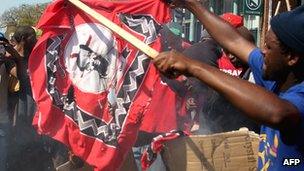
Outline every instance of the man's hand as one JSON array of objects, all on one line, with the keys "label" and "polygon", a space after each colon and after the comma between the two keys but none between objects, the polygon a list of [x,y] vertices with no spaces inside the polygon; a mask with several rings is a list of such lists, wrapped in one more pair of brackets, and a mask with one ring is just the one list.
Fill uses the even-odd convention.
[{"label": "man's hand", "polygon": [[4,47],[7,53],[6,53],[5,57],[6,57],[10,58],[14,60],[18,60],[18,59],[22,58],[19,54],[14,48],[11,44],[1,41],[0,40],[0,45],[1,43]]},{"label": "man's hand", "polygon": [[162,73],[169,78],[176,78],[182,74],[186,76],[190,75],[189,74],[188,71],[189,67],[193,62],[194,61],[186,57],[181,53],[178,52],[174,50],[172,50],[170,51],[161,53],[153,60],[154,62],[154,64],[160,71]]}]

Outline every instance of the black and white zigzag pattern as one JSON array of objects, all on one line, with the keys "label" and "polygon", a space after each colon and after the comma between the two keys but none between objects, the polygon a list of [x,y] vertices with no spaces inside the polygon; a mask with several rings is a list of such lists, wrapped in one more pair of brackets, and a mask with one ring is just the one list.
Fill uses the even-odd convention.
[{"label": "black and white zigzag pattern", "polygon": [[[120,128],[122,127],[129,108],[131,103],[135,96],[143,80],[150,63],[150,58],[141,52],[138,52],[136,57],[125,77],[122,87],[118,94],[117,99],[118,108],[116,109],[115,114],[116,123],[118,123]],[[154,42],[157,38],[158,33],[161,28],[161,26],[157,23],[155,21],[151,16],[135,15],[121,15],[120,18],[126,26],[140,34],[145,37],[144,42],[147,44]]]},{"label": "black and white zigzag pattern", "polygon": [[[74,99],[74,88],[71,86],[67,95],[60,94],[55,84],[56,80],[56,73],[60,71],[60,75],[65,74],[64,70],[60,66],[59,58],[60,50],[60,46],[65,36],[61,35],[49,39],[47,43],[46,57],[47,77],[47,84],[48,92],[53,100],[53,105],[61,109],[65,114],[68,117],[76,123],[83,134],[96,138],[111,146],[116,146],[117,142],[117,138],[123,125],[131,103],[144,79],[145,75],[150,63],[150,59],[144,54],[141,52],[136,53],[136,58],[127,72],[122,87],[117,96],[117,104],[118,106],[115,112],[115,120],[108,124],[102,121],[101,119],[94,117],[77,106]],[[141,34],[145,37],[145,42],[149,44],[156,40],[160,26],[149,16],[122,16],[123,20],[128,27]]]},{"label": "black and white zigzag pattern", "polygon": [[47,85],[49,94],[50,94],[53,100],[53,104],[58,107],[62,108],[64,104],[63,103],[61,98],[61,94],[59,93],[57,88],[54,85],[56,80],[56,76],[55,73],[58,72],[58,68],[61,73],[64,73],[60,64],[59,60],[60,46],[61,43],[64,38],[64,36],[55,36],[57,37],[50,38],[47,43],[48,43],[46,51],[46,63],[48,79]]}]

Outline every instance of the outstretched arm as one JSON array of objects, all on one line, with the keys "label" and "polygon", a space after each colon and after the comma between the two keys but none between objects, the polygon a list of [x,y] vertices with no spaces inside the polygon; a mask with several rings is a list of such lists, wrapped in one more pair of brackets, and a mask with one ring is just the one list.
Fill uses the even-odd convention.
[{"label": "outstretched arm", "polygon": [[155,66],[163,73],[169,77],[173,77],[177,76],[176,71],[187,76],[191,76],[195,77],[220,93],[235,106],[245,113],[249,117],[260,123],[264,124],[283,131],[292,130],[291,128],[296,128],[300,122],[300,114],[296,107],[289,102],[281,99],[276,95],[259,86],[229,75],[224,73],[217,69],[208,65],[186,57],[182,54],[173,50],[173,51],[161,53],[154,61]]},{"label": "outstretched arm", "polygon": [[186,8],[192,12],[199,20],[207,30],[210,35],[224,48],[226,49],[246,63],[248,63],[248,57],[250,53],[255,47],[255,45],[251,43],[244,38],[239,34],[235,28],[234,28],[228,23],[219,17],[214,14],[210,12],[204,7],[201,4],[198,0],[174,0],[172,4],[170,4],[174,7],[182,7]]}]

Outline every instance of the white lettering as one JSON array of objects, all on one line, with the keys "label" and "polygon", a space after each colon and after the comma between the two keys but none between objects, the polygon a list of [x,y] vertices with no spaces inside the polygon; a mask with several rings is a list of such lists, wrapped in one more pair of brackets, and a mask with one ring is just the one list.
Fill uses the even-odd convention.
[{"label": "white lettering", "polygon": [[234,69],[236,70],[228,69],[220,69],[221,71],[234,76],[239,76],[240,75],[242,71],[240,70],[238,70]]},{"label": "white lettering", "polygon": [[295,165],[298,165],[300,163],[300,159],[295,159]]},{"label": "white lettering", "polygon": [[295,163],[295,160],[293,159],[289,159],[290,163],[289,164],[291,165]]},{"label": "white lettering", "polygon": [[296,166],[300,164],[301,160],[297,158],[290,158],[288,159],[287,157],[285,160],[284,158],[283,165],[286,166]]},{"label": "white lettering", "polygon": [[289,165],[289,160],[288,159],[284,159],[283,165],[286,166],[284,165]]}]

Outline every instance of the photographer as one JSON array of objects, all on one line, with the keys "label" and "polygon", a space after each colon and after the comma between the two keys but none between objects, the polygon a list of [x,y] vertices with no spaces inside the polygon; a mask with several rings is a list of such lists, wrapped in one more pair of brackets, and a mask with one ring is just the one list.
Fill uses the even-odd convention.
[{"label": "photographer", "polygon": [[0,102],[0,149],[1,153],[0,158],[0,170],[3,171],[7,170],[7,159],[9,139],[11,127],[11,124],[9,119],[10,115],[8,109],[9,105],[8,104],[8,98],[9,80],[10,74],[14,76],[16,76],[16,71],[14,67],[14,62],[8,58],[7,59],[6,54],[5,45],[9,44],[7,39],[6,39],[2,33],[0,33],[0,97],[1,95]]},{"label": "photographer", "polygon": [[51,160],[49,156],[43,148],[43,144],[41,136],[37,134],[32,125],[32,121],[35,110],[35,103],[33,99],[28,71],[28,59],[32,50],[35,45],[37,40],[35,30],[30,26],[19,26],[16,30],[11,39],[11,43],[3,43],[6,51],[6,57],[15,61],[16,65],[17,77],[20,83],[20,89],[18,93],[17,102],[17,107],[15,113],[15,121],[13,129],[13,139],[12,146],[10,147],[10,151],[9,170],[44,170],[51,165]]}]

